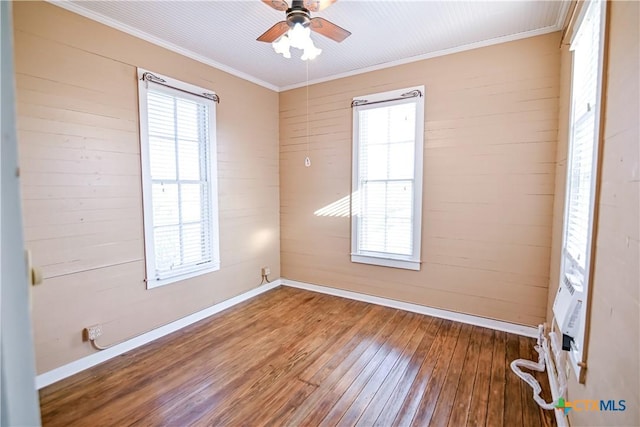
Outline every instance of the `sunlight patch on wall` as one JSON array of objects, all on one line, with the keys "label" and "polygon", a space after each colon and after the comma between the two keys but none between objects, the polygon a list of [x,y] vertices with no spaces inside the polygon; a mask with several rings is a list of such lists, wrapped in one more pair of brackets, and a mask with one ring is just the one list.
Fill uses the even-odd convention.
[{"label": "sunlight patch on wall", "polygon": [[315,216],[336,217],[350,217],[351,196],[353,199],[353,207],[358,206],[358,195],[356,191],[352,195],[348,195],[338,200],[315,211],[314,214]]},{"label": "sunlight patch on wall", "polygon": [[271,229],[262,229],[252,234],[251,240],[251,247],[254,252],[258,253],[268,248],[272,244],[275,239],[275,232]]}]

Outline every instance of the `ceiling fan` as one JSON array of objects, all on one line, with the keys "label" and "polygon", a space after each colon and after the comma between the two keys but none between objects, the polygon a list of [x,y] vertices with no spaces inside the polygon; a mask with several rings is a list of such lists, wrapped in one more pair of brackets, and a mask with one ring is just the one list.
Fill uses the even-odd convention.
[{"label": "ceiling fan", "polygon": [[257,38],[258,41],[272,43],[275,50],[288,58],[290,57],[289,46],[305,50],[302,59],[312,59],[322,51],[315,47],[309,36],[311,30],[337,42],[341,42],[352,34],[349,31],[321,17],[311,18],[310,13],[320,11],[332,5],[338,0],[291,0],[291,7],[285,0],[262,0],[262,2],[277,10],[286,12],[286,19],[277,23]]}]

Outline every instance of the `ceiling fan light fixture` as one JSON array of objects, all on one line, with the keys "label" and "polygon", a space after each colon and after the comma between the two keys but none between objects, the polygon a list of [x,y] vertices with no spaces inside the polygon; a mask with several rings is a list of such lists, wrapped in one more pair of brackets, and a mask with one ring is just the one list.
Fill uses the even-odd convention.
[{"label": "ceiling fan light fixture", "polygon": [[312,31],[339,43],[351,35],[349,31],[321,17],[311,18],[310,13],[320,11],[334,4],[338,0],[262,0],[263,3],[276,10],[286,13],[286,19],[275,24],[256,39],[261,42],[271,43],[276,53],[281,53],[286,59],[291,57],[290,51],[291,47],[303,50],[302,60],[312,60],[322,53],[322,49],[316,47],[310,36]]},{"label": "ceiling fan light fixture", "polygon": [[286,58],[291,58],[290,48],[292,47],[303,50],[302,60],[311,60],[317,57],[322,51],[322,49],[317,48],[314,44],[310,36],[311,32],[310,28],[297,23],[277,40],[272,43],[275,52],[281,54]]},{"label": "ceiling fan light fixture", "polygon": [[304,49],[307,45],[311,41],[310,36],[311,31],[308,27],[304,28],[302,24],[296,23],[287,33],[291,42],[291,46],[300,49]]},{"label": "ceiling fan light fixture", "polygon": [[290,47],[291,45],[289,37],[285,34],[276,41],[272,42],[272,46],[275,52],[282,55],[287,59],[291,58]]},{"label": "ceiling fan light fixture", "polygon": [[316,47],[311,39],[309,39],[309,43],[305,46],[303,54],[301,57],[302,60],[312,60],[316,58],[322,51],[322,49]]}]

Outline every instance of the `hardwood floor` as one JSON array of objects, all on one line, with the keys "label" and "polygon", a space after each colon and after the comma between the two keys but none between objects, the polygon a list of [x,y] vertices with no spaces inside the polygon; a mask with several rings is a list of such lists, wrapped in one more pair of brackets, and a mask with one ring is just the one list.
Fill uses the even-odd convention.
[{"label": "hardwood floor", "polygon": [[[200,425],[223,426],[410,426],[554,426],[553,412],[540,410],[532,399],[531,389],[510,371],[509,362],[518,357],[534,359],[533,339],[417,314],[287,287],[280,287],[203,321],[41,390],[40,394],[43,425],[48,426],[177,426]],[[536,376],[548,392],[546,373]]]}]

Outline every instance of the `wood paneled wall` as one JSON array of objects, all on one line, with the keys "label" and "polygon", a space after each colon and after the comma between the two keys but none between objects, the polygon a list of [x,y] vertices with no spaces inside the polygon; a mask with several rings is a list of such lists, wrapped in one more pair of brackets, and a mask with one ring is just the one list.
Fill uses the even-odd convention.
[{"label": "wood paneled wall", "polygon": [[[600,411],[570,411],[571,425],[588,426],[617,425],[640,425],[640,216],[640,15],[639,2],[612,1],[609,10],[609,59],[605,67],[607,79],[604,107],[604,139],[601,155],[602,166],[600,178],[599,218],[596,224],[594,271],[591,297],[591,311],[586,383],[582,385],[576,382],[574,372],[570,374],[568,400],[626,400],[626,410],[622,412]],[[564,200],[564,191],[558,191],[556,198],[555,233],[548,305],[552,306],[559,280],[559,266]],[[560,109],[568,119],[571,55],[566,45],[562,51],[562,91]],[[566,135],[567,129],[564,125],[559,135],[558,162],[559,166],[558,187],[564,188],[567,152]]]},{"label": "wood paneled wall", "polygon": [[[14,4],[15,47],[19,141],[25,234],[35,262],[44,272],[44,284],[33,289],[33,313],[38,372],[42,373],[92,353],[91,345],[81,341],[81,328],[98,323],[103,324],[102,344],[118,341],[169,322],[249,290],[260,283],[260,266],[270,266],[274,278],[279,274],[278,94],[259,86],[46,3],[18,2]],[[144,280],[144,251],[136,67],[141,67],[216,91],[222,97],[217,112],[221,270],[186,281],[147,291]],[[246,118],[251,116],[251,126],[247,126]]]},{"label": "wood paneled wall", "polygon": [[[282,92],[280,98],[281,269],[283,277],[527,325],[535,325],[546,320],[558,122],[559,72],[560,68],[559,34],[555,33],[408,64],[310,86],[308,90],[308,123],[306,88]],[[351,189],[351,99],[355,96],[423,84],[426,88],[422,252],[422,269],[418,272],[350,263],[350,219],[348,215],[348,200]],[[322,216],[316,210],[343,202],[336,216]],[[304,157],[311,156],[312,166],[305,169]]]}]

